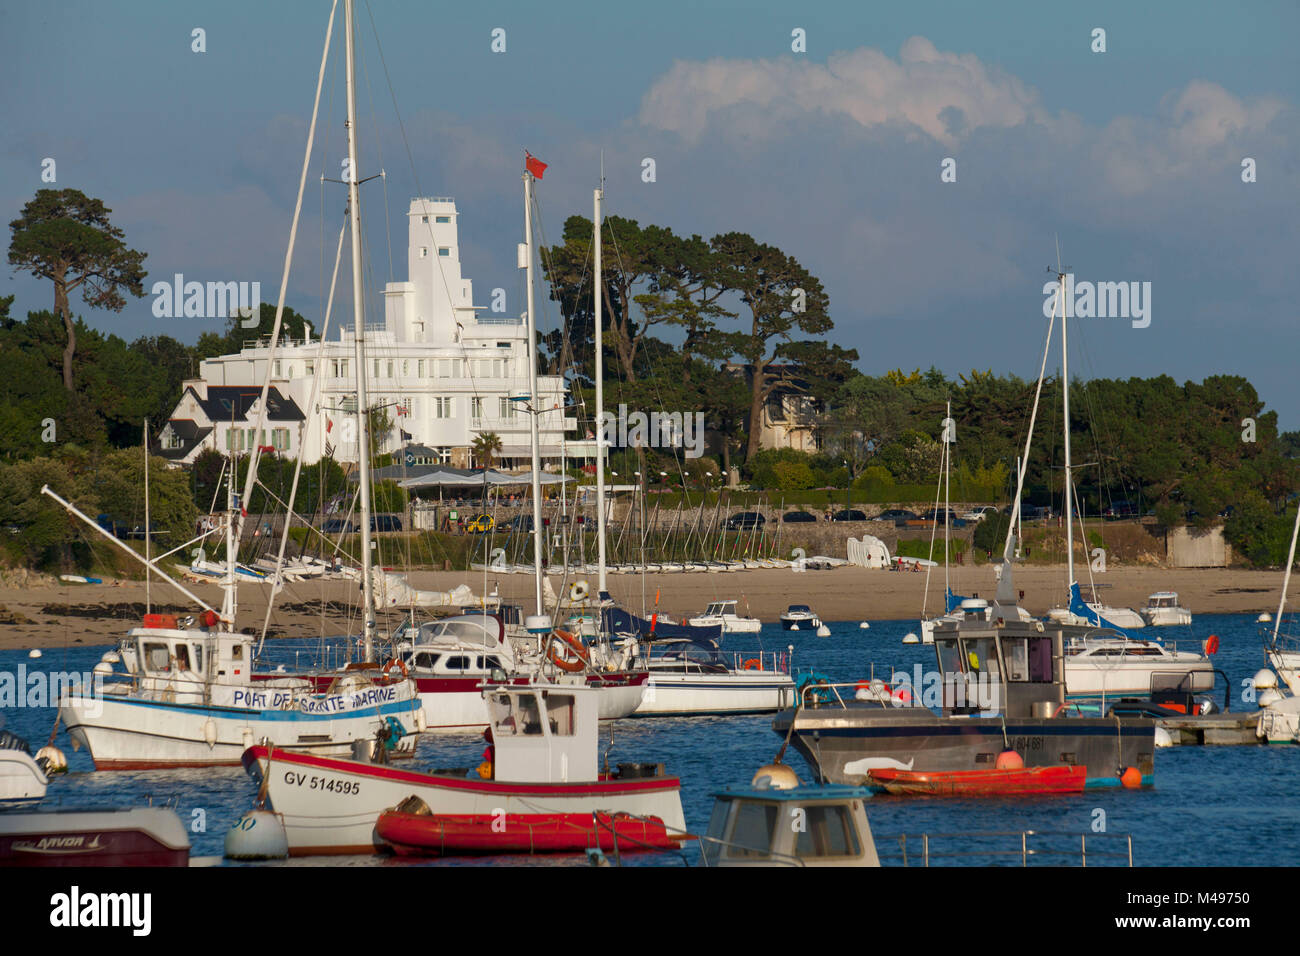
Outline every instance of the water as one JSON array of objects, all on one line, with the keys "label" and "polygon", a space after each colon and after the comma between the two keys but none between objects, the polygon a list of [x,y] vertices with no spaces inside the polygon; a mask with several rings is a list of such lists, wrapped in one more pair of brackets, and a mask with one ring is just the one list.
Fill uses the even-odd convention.
[{"label": "water", "polygon": [[[1300,767],[1300,746],[1243,747],[1180,747],[1156,751],[1154,788],[1138,791],[1116,789],[1090,790],[1081,795],[989,800],[873,798],[867,809],[881,854],[898,851],[896,834],[1036,830],[1091,834],[1103,817],[1106,833],[1131,834],[1137,866],[1300,865],[1300,807],[1293,795]],[[747,784],[756,768],[772,759],[781,742],[771,728],[771,717],[624,720],[604,728],[600,746],[610,761],[663,761],[682,781],[682,801],[688,828],[705,832],[715,791]],[[226,829],[254,802],[255,785],[239,768],[130,772],[94,772],[86,752],[73,753],[63,732],[56,742],[69,756],[70,773],[52,782],[45,805],[70,808],[135,806],[149,803],[172,806],[190,827],[194,855],[221,855]],[[818,639],[810,632],[784,633],[770,624],[757,636],[727,638],[727,650],[794,648],[795,668],[815,668],[842,682],[871,675],[888,677],[891,670],[933,666],[932,647],[900,644],[903,635],[918,628],[915,621],[873,621],[866,631],[853,622],[830,624],[831,637]],[[1252,615],[1198,615],[1194,629],[1197,635],[1217,634],[1221,641],[1215,664],[1226,673],[1233,688],[1233,710],[1255,708],[1242,700],[1243,686],[1264,663],[1261,640]],[[28,660],[26,651],[0,651],[0,673],[67,670],[88,672],[108,646],[48,649],[41,660]],[[410,767],[477,766],[484,746],[480,736],[425,736]],[[34,750],[46,742],[56,714],[52,707],[21,707],[3,711],[6,727],[29,740]],[[279,865],[411,865],[407,861],[378,857],[302,859]],[[694,845],[679,854],[628,856],[627,863],[679,865],[699,859]],[[282,642],[269,649],[268,658],[293,666],[297,655],[317,644]],[[435,861],[442,865],[470,862],[572,864],[577,858],[498,857],[490,861]],[[786,758],[806,781],[812,774],[792,747]],[[1124,849],[1122,843],[1089,839],[1089,852]],[[1008,837],[998,845],[1007,850],[1019,842]],[[1161,637],[1172,638],[1179,629],[1165,628]],[[1078,863],[1077,855],[1054,862]],[[909,837],[909,856],[918,846]]]}]

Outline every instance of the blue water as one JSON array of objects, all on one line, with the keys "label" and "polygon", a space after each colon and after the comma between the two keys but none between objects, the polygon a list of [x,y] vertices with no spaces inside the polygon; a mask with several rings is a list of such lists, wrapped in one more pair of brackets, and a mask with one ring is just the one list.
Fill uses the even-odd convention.
[{"label": "blue water", "polygon": [[[1300,865],[1300,803],[1294,796],[1300,765],[1300,746],[1180,747],[1156,751],[1154,787],[1139,791],[1091,790],[1081,795],[991,800],[873,798],[867,809],[881,854],[898,852],[897,834],[909,834],[909,856],[916,854],[918,834],[981,831],[1066,831],[1076,837],[1042,843],[1057,848],[1078,846],[1077,834],[1089,833],[1089,852],[1127,850],[1122,841],[1091,837],[1104,812],[1105,833],[1132,835],[1134,862],[1139,866]],[[681,778],[685,820],[694,833],[706,830],[715,791],[746,785],[757,767],[771,760],[780,744],[769,717],[624,720],[602,728],[601,745],[611,761],[662,761]],[[72,808],[171,805],[191,827],[194,855],[221,855],[225,831],[253,801],[256,787],[239,768],[148,772],[94,772],[86,752],[74,753],[62,731],[56,742],[69,756],[70,773],[52,782],[45,805]],[[875,674],[887,678],[891,670],[933,665],[933,648],[900,643],[916,622],[874,620],[866,631],[854,623],[832,624],[829,639],[767,626],[760,636],[727,638],[728,650],[783,649],[793,644],[795,668],[814,668],[844,682]],[[1251,615],[1198,615],[1194,629],[1199,638],[1215,632],[1221,641],[1216,663],[1233,685],[1233,710],[1255,709],[1242,699],[1243,685],[1264,663],[1261,639]],[[108,646],[75,646],[47,651],[40,660],[29,660],[25,651],[0,651],[0,672],[59,670],[89,671]],[[480,737],[424,737],[412,768],[478,765],[483,747]],[[5,726],[30,741],[34,750],[46,742],[55,718],[54,708],[22,707],[3,711]],[[694,845],[680,854],[629,856],[628,863],[680,865],[699,859]],[[359,858],[293,860],[288,864],[407,865],[403,860]],[[267,653],[292,667],[307,645],[283,641]],[[574,857],[554,858],[497,858],[494,863],[574,863]],[[812,775],[792,748],[786,758],[805,780]],[[1018,838],[997,840],[998,849],[1018,847]],[[1164,628],[1160,636],[1175,640],[1182,629]],[[1043,862],[1078,863],[1073,855]],[[1222,705],[1222,682],[1216,700]]]}]

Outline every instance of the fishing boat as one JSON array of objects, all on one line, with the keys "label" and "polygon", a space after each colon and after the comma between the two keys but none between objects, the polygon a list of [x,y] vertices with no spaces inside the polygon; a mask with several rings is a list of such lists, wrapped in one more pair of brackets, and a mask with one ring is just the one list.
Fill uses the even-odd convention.
[{"label": "fishing boat", "polygon": [[871,794],[868,788],[828,784],[803,784],[789,767],[779,763],[760,768],[749,787],[714,794],[715,801],[707,834],[701,839],[702,865],[714,867],[831,866],[881,866],[864,807]]},{"label": "fishing boat", "polygon": [[191,847],[187,830],[174,810],[147,806],[143,808],[79,811],[49,811],[0,814],[0,866],[11,867],[175,867],[188,865]]},{"label": "fishing boat", "polygon": [[1087,768],[1082,766],[1036,766],[964,770],[943,772],[925,772],[893,768],[875,768],[868,773],[869,787],[873,792],[894,795],[956,796],[966,797],[1082,793],[1086,785]]},{"label": "fishing boat", "polygon": [[44,761],[31,755],[28,742],[9,731],[0,731],[0,811],[29,807],[39,803],[44,797],[49,783],[48,768]]},{"label": "fishing boat", "polygon": [[1190,610],[1180,605],[1177,592],[1169,591],[1162,591],[1151,594],[1145,607],[1141,608],[1140,613],[1146,624],[1153,627],[1162,626],[1190,626],[1192,622],[1192,614]]},{"label": "fishing boat", "polygon": [[792,604],[779,617],[782,630],[793,631],[807,630],[816,631],[821,625],[821,621],[808,605],[802,604]]},{"label": "fishing boat", "polygon": [[[271,808],[282,818],[291,855],[378,852],[387,845],[375,828],[381,814],[401,807],[410,797],[418,797],[434,816],[450,818],[456,840],[491,841],[493,820],[536,825],[553,836],[560,828],[551,817],[592,821],[594,812],[656,820],[672,834],[685,832],[677,777],[667,776],[659,764],[622,764],[614,772],[598,767],[597,691],[584,685],[559,685],[537,682],[524,685],[488,685],[482,689],[491,712],[489,758],[478,771],[421,773],[373,763],[319,757],[260,745],[251,747],[243,756],[245,769],[263,788]],[[390,822],[402,832],[404,849],[412,849],[410,820],[391,818]],[[501,836],[502,846],[517,846],[526,831]]]},{"label": "fishing boat", "polygon": [[738,613],[738,602],[734,600],[724,600],[709,603],[703,613],[694,617],[688,618],[687,623],[696,627],[704,627],[721,626],[723,634],[756,634],[761,631],[762,623],[758,619],[743,616]]}]

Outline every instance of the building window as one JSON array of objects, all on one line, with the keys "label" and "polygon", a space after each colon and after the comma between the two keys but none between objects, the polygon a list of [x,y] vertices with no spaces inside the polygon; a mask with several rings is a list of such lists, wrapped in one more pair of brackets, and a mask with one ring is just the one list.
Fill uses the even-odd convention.
[{"label": "building window", "polygon": [[282,364],[281,360],[275,360],[273,363],[273,377],[282,377]]},{"label": "building window", "polygon": [[402,360],[401,373],[404,378],[409,375],[409,360]]},{"label": "building window", "polygon": [[425,364],[424,360],[417,360],[417,378],[425,378]]},{"label": "building window", "polygon": [[386,376],[389,380],[394,378],[394,362],[390,360],[386,362]]},{"label": "building window", "polygon": [[420,258],[424,258],[428,256],[428,251],[427,247],[420,247]]},{"label": "building window", "polygon": [[380,376],[380,359],[373,359],[373,378],[377,380]]},{"label": "building window", "polygon": [[396,415],[400,417],[410,416],[412,412],[412,403],[410,398],[404,398],[396,401],[395,406]]},{"label": "building window", "polygon": [[307,361],[305,364],[305,374],[309,377],[314,376],[315,372],[314,361]]},{"label": "building window", "polygon": [[453,398],[449,396],[440,396],[434,398],[434,417],[438,419],[447,419],[452,417]]},{"label": "building window", "polygon": [[437,377],[442,378],[449,378],[454,377],[455,372],[454,367],[456,360],[452,359],[437,359]]},{"label": "building window", "polygon": [[440,257],[449,257],[450,253],[450,249],[447,247],[439,247],[438,252]]},{"label": "building window", "polygon": [[442,216],[436,216],[436,223],[450,223],[452,217],[444,215]]},{"label": "building window", "polygon": [[286,428],[278,428],[273,430],[273,446],[278,450],[283,452],[288,450],[290,446],[289,430]]},{"label": "building window", "polygon": [[471,417],[476,420],[483,419],[483,397],[475,396],[470,398]]},{"label": "building window", "polygon": [[421,222],[424,223],[428,223],[428,216],[424,214],[421,218]]},{"label": "building window", "polygon": [[451,464],[452,450],[450,447],[439,447],[435,449],[437,456],[437,463],[447,465]]},{"label": "building window", "polygon": [[511,401],[508,397],[499,397],[499,418],[509,421],[514,419],[516,410],[515,403]]}]

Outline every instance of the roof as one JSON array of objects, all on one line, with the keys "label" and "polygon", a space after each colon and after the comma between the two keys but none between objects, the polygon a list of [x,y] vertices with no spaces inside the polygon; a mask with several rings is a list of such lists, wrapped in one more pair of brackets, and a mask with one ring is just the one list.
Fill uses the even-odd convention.
[{"label": "roof", "polygon": [[[248,386],[208,386],[206,398],[202,398],[192,387],[185,390],[195,395],[196,401],[211,422],[247,421],[249,408],[255,403],[260,394],[260,388]],[[303,421],[306,417],[294,401],[281,395],[277,388],[272,387],[268,390],[267,403],[267,421]]]},{"label": "roof", "polygon": [[180,447],[172,448],[163,447],[160,441],[155,441],[150,452],[166,459],[178,461],[185,459],[214,429],[210,426],[200,426],[191,419],[170,419],[166,426],[181,442]]}]

